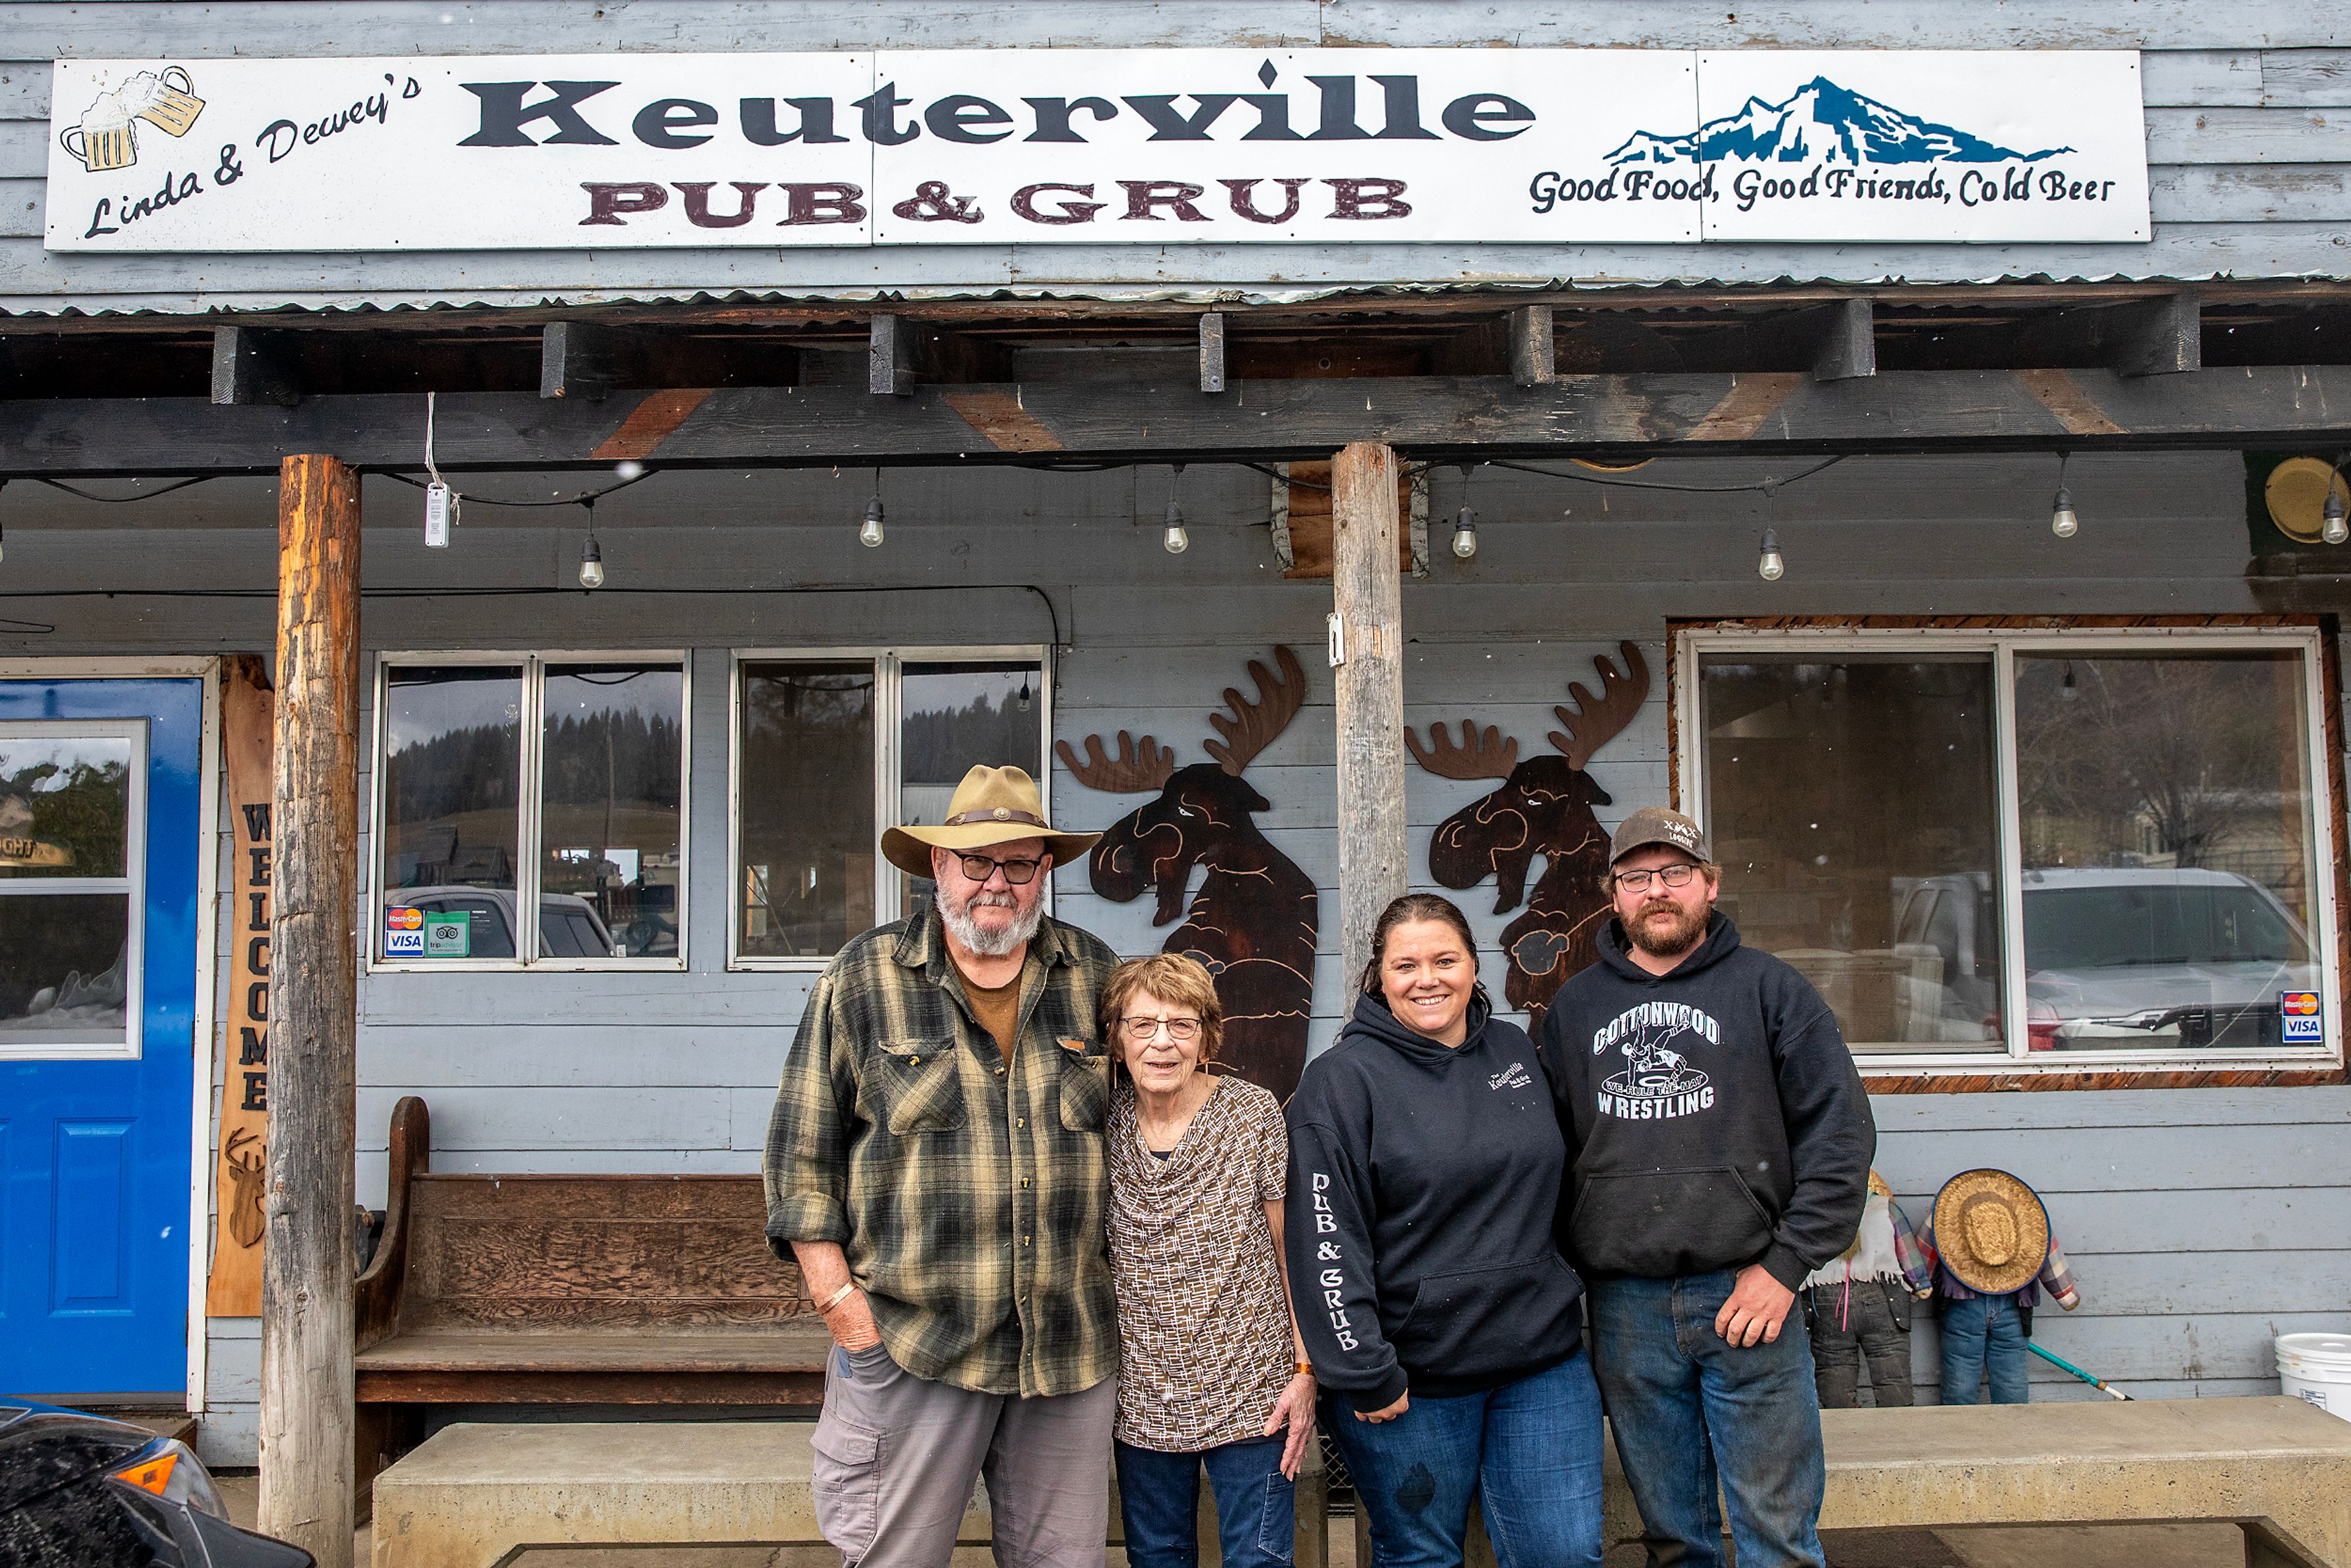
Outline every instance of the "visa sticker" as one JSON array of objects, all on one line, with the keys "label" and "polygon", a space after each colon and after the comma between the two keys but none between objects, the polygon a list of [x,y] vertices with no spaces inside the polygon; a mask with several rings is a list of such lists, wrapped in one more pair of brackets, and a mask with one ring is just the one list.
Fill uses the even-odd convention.
[{"label": "visa sticker", "polygon": [[2288,991],[2281,993],[2280,1003],[2283,1043],[2324,1043],[2324,1019],[2318,993],[2312,991]]}]

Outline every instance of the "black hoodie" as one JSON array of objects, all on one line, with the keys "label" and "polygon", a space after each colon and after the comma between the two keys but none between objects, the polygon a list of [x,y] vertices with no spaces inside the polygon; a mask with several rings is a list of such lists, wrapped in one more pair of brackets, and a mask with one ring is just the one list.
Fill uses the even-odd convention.
[{"label": "black hoodie", "polygon": [[1295,1312],[1320,1382],[1363,1413],[1384,1408],[1406,1393],[1441,1398],[1499,1387],[1565,1362],[1578,1350],[1581,1283],[1559,1253],[1552,1233],[1567,1150],[1530,1039],[1473,1001],[1465,1043],[1452,1050],[1402,1025],[1381,996],[1365,994],[1334,1047],[1311,1063],[1287,1109],[1290,1145],[1286,1238]]},{"label": "black hoodie", "polygon": [[1759,1263],[1789,1290],[1851,1243],[1863,1211],[1876,1136],[1865,1092],[1834,1017],[1813,986],[1782,960],[1741,946],[1734,925],[1717,912],[1698,946],[1666,977],[1652,976],[1629,956],[1621,922],[1612,919],[1597,938],[1600,959],[1560,988],[1541,1026],[1541,1059],[1573,1148],[1568,1247],[1577,1264],[1593,1273],[1666,1278]]}]

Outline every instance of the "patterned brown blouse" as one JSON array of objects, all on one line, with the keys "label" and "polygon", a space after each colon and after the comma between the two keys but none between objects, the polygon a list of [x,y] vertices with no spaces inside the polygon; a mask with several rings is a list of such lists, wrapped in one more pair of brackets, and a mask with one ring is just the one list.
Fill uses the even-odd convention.
[{"label": "patterned brown blouse", "polygon": [[1121,1081],[1108,1125],[1112,1189],[1108,1239],[1122,1345],[1115,1437],[1128,1445],[1169,1452],[1189,1452],[1263,1436],[1264,1424],[1292,1375],[1296,1354],[1272,1236],[1263,1206],[1284,1197],[1288,1143],[1280,1104],[1269,1092],[1237,1077],[1222,1076],[1196,1114],[1175,1152],[1164,1161],[1154,1157],[1138,1130],[1133,1086]]}]

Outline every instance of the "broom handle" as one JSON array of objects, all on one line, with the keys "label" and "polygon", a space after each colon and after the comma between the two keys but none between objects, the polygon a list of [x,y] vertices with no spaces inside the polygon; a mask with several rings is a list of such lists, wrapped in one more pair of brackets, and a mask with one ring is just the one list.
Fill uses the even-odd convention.
[{"label": "broom handle", "polygon": [[2112,1387],[2100,1378],[2042,1347],[2029,1339],[2025,1342],[2027,1349],[2084,1382],[2092,1385],[2117,1400],[2129,1401],[2133,1397]]}]

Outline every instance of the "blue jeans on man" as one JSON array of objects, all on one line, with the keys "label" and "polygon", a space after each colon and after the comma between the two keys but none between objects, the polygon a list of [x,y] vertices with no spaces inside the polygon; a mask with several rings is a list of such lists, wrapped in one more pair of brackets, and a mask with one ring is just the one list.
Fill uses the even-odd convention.
[{"label": "blue jeans on man", "polygon": [[1943,1300],[1940,1307],[1941,1404],[1971,1405],[1978,1403],[1980,1385],[1989,1378],[1991,1404],[2027,1404],[2029,1396],[2027,1340],[2014,1294]]},{"label": "blue jeans on man", "polygon": [[1823,1561],[1816,1526],[1825,1486],[1825,1468],[1813,1362],[1798,1306],[1792,1305],[1776,1341],[1741,1349],[1716,1333],[1715,1319],[1735,1285],[1735,1271],[1727,1270],[1671,1279],[1600,1278],[1587,1280],[1598,1381],[1621,1461],[1646,1530],[1651,1563],[1677,1568],[1718,1568],[1722,1562],[1719,1493],[1727,1501],[1739,1568],[1822,1568]]},{"label": "blue jeans on man", "polygon": [[1360,1421],[1344,1401],[1325,1397],[1321,1413],[1322,1427],[1335,1437],[1366,1516],[1377,1568],[1457,1568],[1463,1563],[1468,1504],[1477,1496],[1499,1568],[1597,1568],[1602,1560],[1602,1420],[1590,1356],[1582,1350],[1555,1367],[1485,1393],[1448,1397],[1413,1396],[1404,1415],[1381,1424]]},{"label": "blue jeans on man", "polygon": [[1280,1471],[1284,1436],[1233,1442],[1194,1452],[1167,1452],[1113,1442],[1125,1540],[1125,1559],[1132,1568],[1198,1568],[1197,1483],[1203,1466],[1207,1470],[1217,1511],[1222,1561],[1229,1568],[1290,1568],[1294,1560],[1294,1483]]}]

